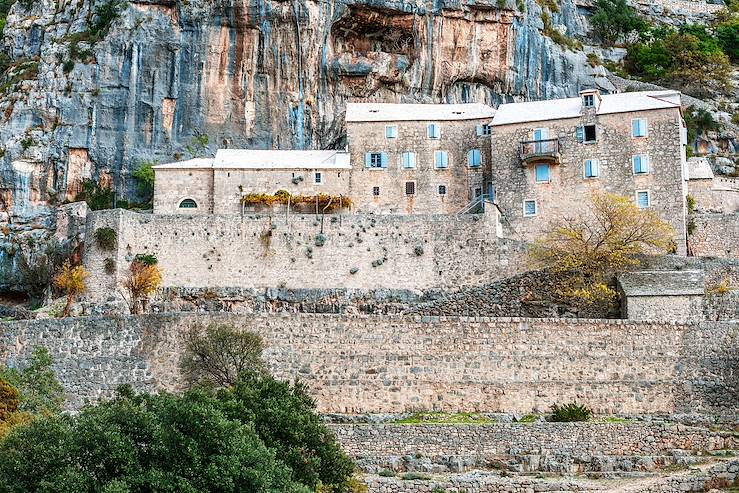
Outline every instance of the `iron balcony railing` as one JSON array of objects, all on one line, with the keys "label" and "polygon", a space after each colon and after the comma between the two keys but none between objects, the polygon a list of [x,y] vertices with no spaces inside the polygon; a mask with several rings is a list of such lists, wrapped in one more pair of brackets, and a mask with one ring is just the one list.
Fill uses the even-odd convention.
[{"label": "iron balcony railing", "polygon": [[524,141],[520,142],[520,148],[519,150],[520,158],[524,163],[534,159],[545,159],[558,161],[560,152],[560,144],[559,139],[554,139],[536,140]]}]

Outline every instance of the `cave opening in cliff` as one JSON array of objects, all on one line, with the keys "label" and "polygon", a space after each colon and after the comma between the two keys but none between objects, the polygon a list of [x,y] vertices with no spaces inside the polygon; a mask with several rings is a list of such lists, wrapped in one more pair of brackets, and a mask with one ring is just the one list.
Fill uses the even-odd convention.
[{"label": "cave opening in cliff", "polygon": [[416,56],[416,40],[414,26],[414,14],[389,10],[353,6],[348,8],[345,14],[333,24],[332,29],[334,44],[334,49],[336,53],[348,52],[362,55],[374,52],[381,52],[399,55],[405,55],[411,62]]}]

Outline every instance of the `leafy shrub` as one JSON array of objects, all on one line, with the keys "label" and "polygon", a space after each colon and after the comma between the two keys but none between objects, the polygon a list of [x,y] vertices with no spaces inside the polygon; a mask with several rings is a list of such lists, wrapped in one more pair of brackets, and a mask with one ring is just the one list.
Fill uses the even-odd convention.
[{"label": "leafy shrub", "polygon": [[156,258],[152,256],[155,260],[154,263],[148,263],[138,260],[138,256],[131,264],[128,275],[124,282],[124,286],[127,290],[129,294],[129,302],[132,314],[136,314],[141,313],[141,305],[144,300],[158,289],[162,281],[162,272],[156,265]]},{"label": "leafy shrub", "polygon": [[626,0],[596,0],[593,4],[594,12],[590,19],[594,32],[600,39],[603,45],[607,47],[612,46],[622,38],[631,33],[645,29],[646,25],[637,15],[635,9],[628,4]]},{"label": "leafy shrub", "polygon": [[716,36],[724,51],[732,61],[736,62],[739,61],[739,17],[735,17],[720,24],[716,27]]},{"label": "leafy shrub", "polygon": [[114,196],[115,195],[113,190],[109,185],[105,185],[91,179],[86,179],[82,181],[82,188],[81,192],[76,199],[85,201],[90,209],[94,211],[113,208]]},{"label": "leafy shrub", "polygon": [[103,39],[108,33],[112,25],[119,16],[122,8],[126,2],[123,0],[110,0],[96,7],[94,19],[90,26],[89,31],[92,37],[96,40]]},{"label": "leafy shrub", "polygon": [[39,346],[34,349],[27,367],[21,369],[13,368],[0,368],[0,377],[18,390],[19,394],[19,404],[16,410],[34,415],[48,415],[60,413],[65,400],[64,391],[52,368],[53,358],[45,347]]},{"label": "leafy shrub", "polygon": [[137,169],[132,174],[133,178],[136,179],[138,192],[143,199],[147,206],[150,204],[152,200],[154,191],[154,173],[153,166],[156,165],[156,161],[142,161]]},{"label": "leafy shrub", "polygon": [[148,266],[157,265],[158,261],[157,257],[153,254],[137,254],[134,259],[135,262],[138,262]]},{"label": "leafy shrub", "polygon": [[44,247],[37,250],[30,250],[21,249],[16,258],[16,275],[15,282],[21,291],[29,296],[31,306],[39,306],[52,283],[54,275],[71,253],[70,245],[63,245],[53,238]]},{"label": "leafy shrub", "polygon": [[122,389],[115,400],[86,408],[76,416],[62,415],[36,420],[27,426],[16,428],[0,444],[0,491],[11,493],[35,491],[50,491],[49,484],[55,491],[82,492],[167,491],[196,492],[222,491],[308,493],[309,489],[292,479],[290,469],[268,449],[251,426],[247,416],[237,417],[228,416],[219,399],[200,393],[191,393],[181,397],[168,394],[136,395],[129,389]]},{"label": "leafy shrub", "polygon": [[690,215],[696,211],[696,201],[694,197],[692,195],[688,194],[686,198],[686,199],[687,210]]},{"label": "leafy shrub", "polygon": [[9,416],[17,411],[20,402],[18,390],[6,380],[0,377],[0,421],[5,421],[11,417]]},{"label": "leafy shrub", "polygon": [[262,338],[257,334],[251,332],[239,330],[232,326],[224,324],[212,323],[206,326],[194,325],[186,332],[184,340],[185,350],[180,362],[180,367],[185,378],[192,385],[204,385],[215,388],[232,386],[236,384],[240,375],[246,373],[261,373],[267,370],[261,357],[264,346]]},{"label": "leafy shrub", "polygon": [[96,229],[94,233],[94,237],[99,248],[106,250],[114,250],[117,240],[117,234],[115,230],[109,227],[102,227]]},{"label": "leafy shrub", "polygon": [[551,408],[550,421],[557,422],[570,422],[589,421],[592,417],[592,411],[585,406],[573,401],[572,403],[567,404],[560,406],[557,404],[553,404]]},{"label": "leafy shrub", "polygon": [[86,279],[91,275],[81,265],[73,266],[68,259],[63,264],[60,270],[55,276],[53,282],[55,287],[65,293],[67,299],[62,316],[66,317],[70,315],[72,304],[75,298],[86,291]]},{"label": "leafy shrub", "polygon": [[110,258],[105,258],[104,261],[104,270],[107,274],[111,275],[115,273],[116,266],[116,262],[114,259]]},{"label": "leafy shrub", "polygon": [[702,108],[696,108],[693,106],[689,106],[684,113],[684,118],[686,123],[688,135],[688,141],[690,145],[699,137],[705,136],[708,132],[720,130],[721,126],[713,117],[710,112]]},{"label": "leafy shrub", "polygon": [[378,475],[382,477],[395,477],[396,475],[394,471],[388,469],[384,469],[380,471],[379,471]]}]

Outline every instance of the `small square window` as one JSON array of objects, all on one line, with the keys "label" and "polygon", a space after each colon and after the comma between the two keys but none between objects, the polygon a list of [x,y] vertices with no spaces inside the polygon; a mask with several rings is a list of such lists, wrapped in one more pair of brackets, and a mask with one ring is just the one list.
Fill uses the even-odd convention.
[{"label": "small square window", "polygon": [[416,183],[413,181],[409,181],[405,182],[405,194],[409,196],[415,195],[415,187]]},{"label": "small square window", "polygon": [[407,151],[402,153],[401,159],[402,161],[402,167],[405,169],[411,169],[416,167],[416,153],[414,152]]},{"label": "small square window", "polygon": [[444,169],[448,167],[448,151],[435,151],[434,156],[435,167],[438,169]]},{"label": "small square window", "polygon": [[637,198],[637,206],[640,208],[648,208],[651,204],[649,191],[636,191]]},{"label": "small square window", "polygon": [[583,106],[587,108],[591,108],[594,107],[594,103],[595,99],[594,100],[594,95],[590,94],[583,96]]},{"label": "small square window", "polygon": [[596,126],[594,125],[586,125],[583,127],[584,133],[584,141],[585,143],[589,143],[596,142]]},{"label": "small square window", "polygon": [[647,119],[632,119],[632,137],[647,137]]},{"label": "small square window", "polygon": [[482,194],[482,189],[480,188],[475,188],[474,192],[475,198],[480,197]]},{"label": "small square window", "polygon": [[482,127],[482,134],[486,136],[487,136],[491,135],[492,131],[492,129],[491,125],[487,124],[483,124]]},{"label": "small square window", "polygon": [[322,182],[322,173],[320,172],[315,172],[314,175],[314,183],[317,184],[321,184]]},{"label": "small square window", "polygon": [[599,164],[597,160],[593,159],[591,160],[586,160],[584,164],[584,176],[587,178],[595,178],[599,176]]},{"label": "small square window", "polygon": [[549,164],[537,164],[535,168],[535,177],[537,183],[550,183],[550,168]]},{"label": "small square window", "polygon": [[446,185],[439,185],[438,188],[438,194],[441,195],[446,195],[447,191],[447,189]]},{"label": "small square window", "polygon": [[372,188],[372,192],[373,196],[379,196],[380,194],[380,187],[378,186],[376,186]]},{"label": "small square window", "polygon": [[387,139],[392,139],[397,138],[397,126],[395,125],[389,125],[385,127],[385,134]]},{"label": "small square window", "polygon": [[431,123],[433,124],[428,124],[427,129],[427,135],[429,139],[439,139],[440,137],[440,125],[437,123]]},{"label": "small square window", "polygon": [[524,203],[524,216],[530,217],[533,216],[537,215],[537,204],[535,200],[525,200]]}]

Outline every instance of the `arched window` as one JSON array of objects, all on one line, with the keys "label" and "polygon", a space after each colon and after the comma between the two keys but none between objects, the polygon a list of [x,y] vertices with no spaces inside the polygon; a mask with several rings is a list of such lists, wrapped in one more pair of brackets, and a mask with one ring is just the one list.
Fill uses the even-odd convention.
[{"label": "arched window", "polygon": [[179,205],[179,208],[186,209],[194,209],[198,207],[196,202],[192,199],[187,198],[181,201]]}]

